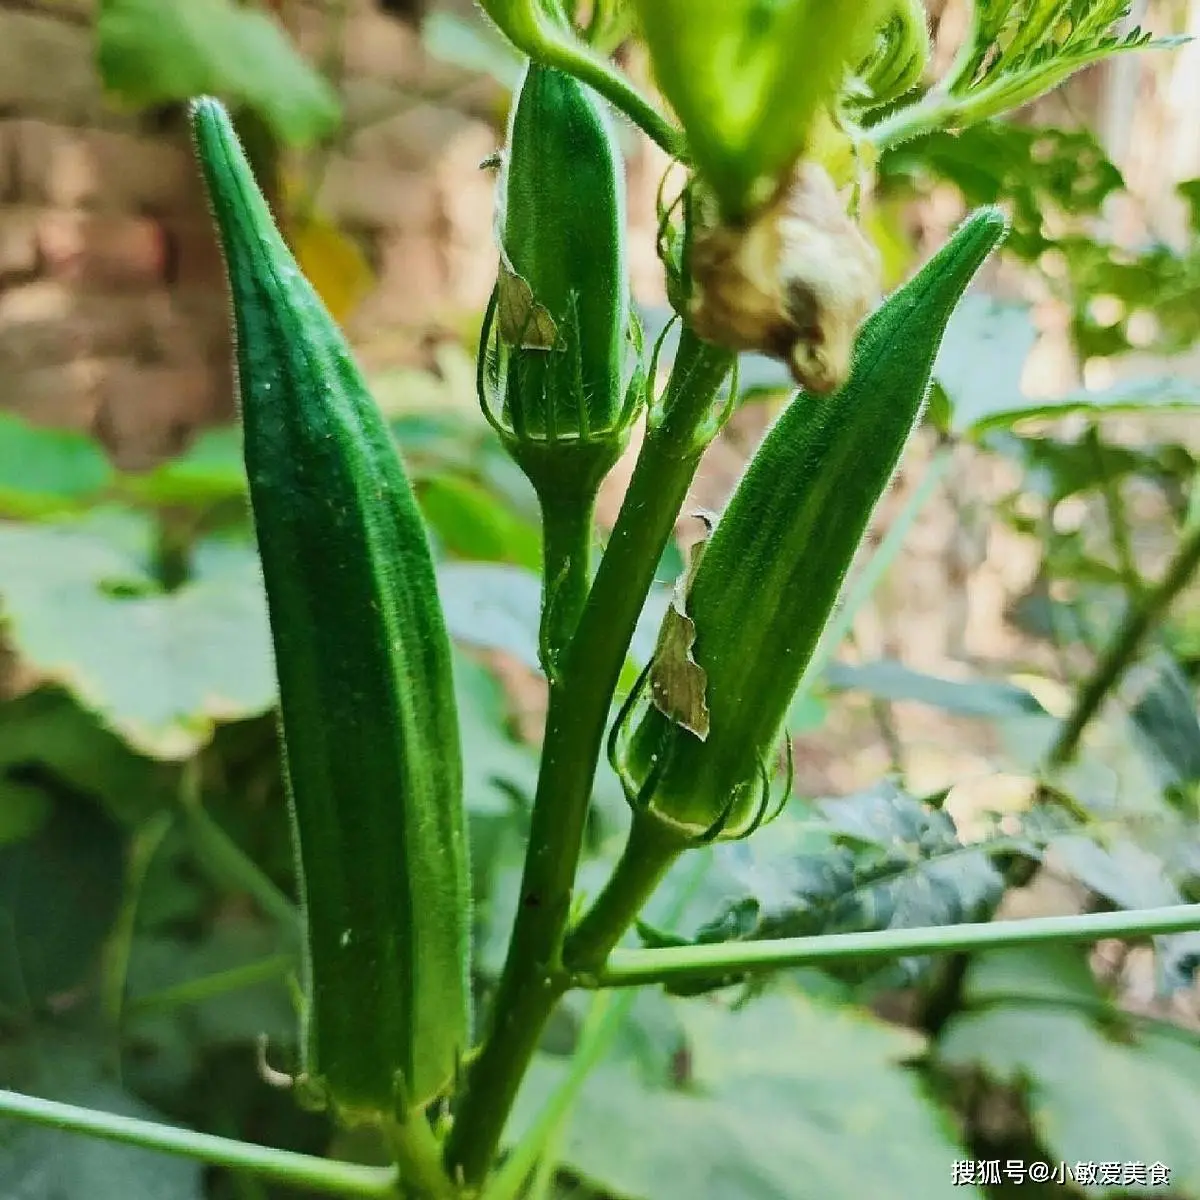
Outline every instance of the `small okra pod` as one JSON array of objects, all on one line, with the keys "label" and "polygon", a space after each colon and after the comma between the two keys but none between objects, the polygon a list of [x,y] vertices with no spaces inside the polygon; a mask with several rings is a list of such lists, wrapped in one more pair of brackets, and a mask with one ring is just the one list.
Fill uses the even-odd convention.
[{"label": "small okra pod", "polygon": [[[614,762],[638,808],[686,841],[708,837],[736,838],[755,828],[767,807],[770,774],[784,734],[786,714],[836,602],[845,575],[920,413],[945,327],[966,287],[1007,230],[1003,214],[991,208],[977,211],[921,270],[877,309],[858,334],[849,381],[829,398],[799,392],[767,435],[712,533],[683,596],[669,609],[658,656],[645,675],[654,699],[637,721],[630,703],[612,741]],[[703,723],[680,721],[678,709],[703,716]],[[704,705],[681,689],[695,690],[702,683]]]}]

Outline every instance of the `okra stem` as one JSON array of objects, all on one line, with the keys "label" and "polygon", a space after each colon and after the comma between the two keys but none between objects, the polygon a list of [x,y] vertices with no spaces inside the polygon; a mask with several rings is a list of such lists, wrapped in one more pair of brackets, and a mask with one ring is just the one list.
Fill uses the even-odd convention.
[{"label": "okra stem", "polygon": [[914,929],[899,929],[733,943],[712,944],[652,949],[614,951],[598,975],[575,976],[575,985],[606,988],[643,986],[789,969],[823,962],[906,957],[920,954],[972,951],[1039,944],[1092,942],[1109,937],[1127,938],[1200,930],[1200,904],[1142,910],[974,923]]},{"label": "okra stem", "polygon": [[315,1193],[383,1200],[395,1196],[398,1181],[395,1169],[370,1167],[281,1150],[136,1118],[0,1090],[0,1118],[16,1119],[56,1129],[201,1161]]},{"label": "okra stem", "polygon": [[543,525],[543,600],[541,624],[541,640],[544,658],[548,655],[552,661],[542,663],[548,674],[554,672],[566,653],[585,605],[591,580],[593,553],[595,500],[593,496],[577,498],[562,496],[549,498],[541,506]]},{"label": "okra stem", "polygon": [[612,949],[635,920],[671,865],[686,846],[685,842],[671,835],[661,822],[637,815],[616,868],[590,909],[569,935],[564,951],[564,965],[571,971],[586,972],[599,970]]},{"label": "okra stem", "polygon": [[560,675],[551,681],[548,713],[518,911],[486,1038],[470,1069],[445,1150],[450,1175],[468,1187],[478,1187],[488,1172],[519,1086],[549,1015],[566,987],[560,963],[593,782],[615,688],[660,557],[684,501],[705,444],[696,434],[710,416],[718,392],[733,364],[733,354],[701,341],[685,327],[658,421],[648,430],[632,479]]}]

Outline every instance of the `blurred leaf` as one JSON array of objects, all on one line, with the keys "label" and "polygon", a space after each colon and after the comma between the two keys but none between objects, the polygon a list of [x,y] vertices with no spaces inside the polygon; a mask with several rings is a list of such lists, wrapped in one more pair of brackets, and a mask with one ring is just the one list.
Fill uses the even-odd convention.
[{"label": "blurred leaf", "polygon": [[84,799],[60,793],[51,814],[34,836],[0,848],[0,1011],[30,1014],[44,1007],[53,998],[78,986],[91,972],[102,943],[116,915],[122,889],[123,840],[117,827]]},{"label": "blurred leaf", "polygon": [[1032,262],[1057,243],[1047,232],[1046,213],[1071,219],[1099,212],[1107,196],[1124,188],[1124,181],[1091,131],[1026,125],[1003,121],[987,121],[956,132],[939,131],[905,142],[885,154],[879,167],[885,181],[905,178],[924,184],[931,175],[958,186],[969,208],[1002,202],[1010,214],[1011,230],[1004,249]]},{"label": "blurred leaf", "polygon": [[417,493],[422,512],[443,550],[453,557],[481,562],[509,563],[534,571],[538,569],[541,559],[541,537],[538,527],[523,520],[483,487],[467,479],[449,474],[437,474],[417,482]]},{"label": "blurred leaf", "polygon": [[225,920],[214,927],[197,943],[166,937],[137,937],[133,943],[127,980],[126,1011],[137,1029],[140,1012],[148,1005],[157,1010],[156,998],[167,994],[167,990],[207,983],[212,987],[207,995],[197,990],[196,1000],[167,1009],[185,1028],[190,1041],[206,1048],[228,1044],[252,1046],[260,1035],[267,1035],[273,1045],[293,1046],[296,1040],[297,1018],[285,974],[251,985],[220,989],[221,978],[280,955],[279,932],[273,927],[242,920]]},{"label": "blurred leaf", "polygon": [[[90,1200],[204,1200],[204,1165],[186,1158],[157,1153],[96,1138],[41,1127],[6,1123],[0,1134],[0,1194],[13,1200],[74,1200],[78,1197]],[[103,1058],[103,1046],[64,1045],[48,1039],[41,1045],[37,1063],[31,1072],[27,1061],[20,1082],[21,1089],[46,1098],[142,1120],[163,1121],[162,1115],[101,1074],[96,1064]]]},{"label": "blurred leaf", "polygon": [[66,512],[99,496],[112,484],[115,473],[106,456],[95,441],[84,434],[35,426],[12,414],[0,413],[0,516],[28,518],[52,515]]},{"label": "blurred leaf", "polygon": [[[972,1188],[953,1187],[948,1164],[961,1155],[915,1076],[902,1063],[920,1054],[924,1045],[918,1035],[881,1023],[859,1009],[826,1007],[797,994],[766,998],[735,1014],[710,1003],[680,1007],[688,1037],[691,1078],[686,1091],[649,1086],[633,1064],[604,1064],[589,1077],[557,1153],[563,1168],[606,1195],[636,1200],[791,1200],[801,1180],[805,1195],[844,1196],[850,1176],[855,1194],[870,1196],[978,1196]],[[527,1078],[506,1135],[511,1143],[527,1128],[565,1073],[567,1061],[540,1055]]]},{"label": "blurred leaf", "polygon": [[880,660],[860,665],[833,663],[826,672],[826,682],[833,690],[857,690],[890,701],[915,701],[960,715],[983,717],[998,717],[1024,713],[1044,713],[1043,706],[1025,689],[1003,681],[981,679],[969,681],[948,680],[916,671],[897,661]]},{"label": "blurred leaf", "polygon": [[43,788],[9,778],[0,771],[0,848],[15,842],[19,842],[37,833],[51,814],[52,804]]},{"label": "blurred leaf", "polygon": [[499,650],[512,656],[529,669],[540,672],[537,629],[540,617],[541,585],[539,576],[522,567],[484,563],[442,563],[437,567],[439,590],[448,630],[453,638],[463,644],[480,649]]},{"label": "blurred leaf", "polygon": [[464,791],[468,809],[475,815],[507,816],[513,810],[508,788],[530,796],[536,783],[538,763],[536,752],[516,740],[508,731],[509,719],[505,695],[500,685],[486,668],[460,653],[455,655],[455,683],[464,760]]},{"label": "blurred leaf", "polygon": [[12,569],[0,595],[8,634],[18,654],[44,678],[60,684],[143,754],[166,759],[186,758],[209,740],[214,723],[264,712],[273,704],[275,692],[266,609],[257,561],[250,550],[244,550],[240,569],[185,584],[174,592],[162,593],[135,558],[85,530],[62,527],[0,525],[0,554]]},{"label": "blurred leaf", "polygon": [[1007,413],[1025,403],[1020,384],[1025,363],[1035,343],[1037,335],[1026,306],[1000,302],[982,294],[974,293],[965,296],[950,319],[934,369],[934,375],[949,399],[952,410],[952,429],[963,433],[994,415]]},{"label": "blurred leaf", "polygon": [[[1074,1163],[1161,1163],[1170,1168],[1171,1194],[1190,1195],[1200,1191],[1200,1143],[1194,1135],[1200,1121],[1200,1043],[1191,1035],[1163,1026],[1121,1023],[1125,1028],[1108,1032],[1085,1014],[1097,1005],[1098,994],[1079,977],[1058,996],[1041,994],[1038,1003],[1005,1003],[1002,997],[990,1002],[970,978],[987,958],[975,960],[967,980],[974,1003],[987,1002],[987,1007],[954,1016],[936,1047],[939,1061],[949,1065],[978,1064],[992,1080],[1024,1088],[1036,1138],[1054,1159]],[[1088,1194],[1126,1195],[1126,1189],[1115,1186]],[[1062,960],[1051,951],[1047,963]]]},{"label": "blurred leaf", "polygon": [[106,87],[136,107],[150,107],[215,93],[235,106],[247,105],[261,115],[286,144],[308,146],[333,132],[341,120],[337,96],[325,79],[298,54],[278,23],[260,11],[225,0],[102,0],[96,30],[100,73]]},{"label": "blurred leaf", "polygon": [[1098,433],[1087,432],[1074,439],[1017,433],[1007,428],[998,428],[982,434],[982,444],[989,451],[1007,456],[1021,463],[1025,470],[1021,485],[1021,494],[1032,492],[1054,503],[1074,495],[1095,491],[1107,482],[1115,483],[1134,475],[1167,484],[1175,484],[1189,480],[1195,469],[1195,462],[1190,452],[1180,444],[1126,446],[1103,442]]},{"label": "blurred leaf", "polygon": [[1072,392],[1060,398],[1040,400],[1023,399],[1014,393],[1007,405],[997,403],[996,407],[987,412],[973,410],[972,432],[977,434],[989,429],[1010,425],[1018,421],[1039,417],[1061,417],[1075,412],[1138,413],[1148,409],[1161,410],[1189,409],[1200,405],[1200,387],[1185,380],[1164,377],[1126,380],[1100,390]]},{"label": "blurred leaf", "polygon": [[142,758],[132,751],[124,740],[102,726],[66,693],[55,688],[42,688],[5,703],[0,722],[0,770],[39,768],[39,773],[101,803],[113,818],[128,826],[140,824],[146,817],[174,800],[176,789],[174,767]]},{"label": "blurred leaf", "polygon": [[1200,722],[1194,689],[1177,661],[1164,652],[1160,652],[1149,661],[1140,665],[1126,677],[1122,691],[1131,705],[1130,716],[1137,734],[1164,788],[1183,785],[1200,780]]},{"label": "blurred leaf", "polygon": [[204,505],[233,501],[244,502],[247,492],[240,431],[235,424],[202,430],[183,454],[144,474],[125,477],[124,486],[133,495],[144,502],[165,505]]},{"label": "blurred leaf", "polygon": [[449,12],[434,10],[422,23],[422,41],[426,50],[433,58],[471,72],[489,75],[510,91],[516,89],[524,61],[507,40],[498,35],[490,25],[478,20],[467,20]]},{"label": "blurred leaf", "polygon": [[374,277],[366,258],[357,243],[344,232],[318,213],[310,211],[297,212],[297,186],[293,183],[288,190],[287,209],[290,215],[286,223],[287,240],[303,274],[313,286],[336,322],[344,323],[373,287]]}]

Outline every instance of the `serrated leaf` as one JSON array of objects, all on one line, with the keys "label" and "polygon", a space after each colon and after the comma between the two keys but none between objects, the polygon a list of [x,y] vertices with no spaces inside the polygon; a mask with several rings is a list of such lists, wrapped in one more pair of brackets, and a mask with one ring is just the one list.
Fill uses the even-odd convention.
[{"label": "serrated leaf", "polygon": [[[896,928],[913,928],[972,921],[988,913],[1003,891],[1003,879],[990,860],[990,844],[962,845],[948,816],[886,783],[845,799],[823,802],[814,817],[777,824],[770,839],[735,843],[716,852],[726,879],[726,895],[717,912],[702,920],[692,939],[699,943],[753,940]],[[686,990],[703,991],[730,981],[713,980]],[[1010,853],[1015,847],[1012,838],[996,844]],[[907,962],[902,969],[909,975],[919,964]]]}]

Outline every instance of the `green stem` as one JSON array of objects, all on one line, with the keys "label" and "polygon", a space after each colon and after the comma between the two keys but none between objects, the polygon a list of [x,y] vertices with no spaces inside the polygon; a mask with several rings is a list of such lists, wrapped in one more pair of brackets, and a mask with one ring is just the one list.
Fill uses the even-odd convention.
[{"label": "green stem", "polygon": [[522,51],[534,60],[573,75],[594,89],[627,117],[673,158],[686,160],[686,143],[682,131],[675,127],[642,96],[613,64],[577,38],[571,30],[560,27],[538,12],[538,4],[523,0],[481,0],[482,6],[505,35]]},{"label": "green stem", "polygon": [[149,867],[173,823],[174,815],[169,811],[159,811],[140,827],[131,840],[121,907],[106,949],[102,990],[102,1004],[106,1017],[114,1027],[121,1024],[130,961],[135,933],[139,899]]},{"label": "green stem", "polygon": [[1189,532],[1160,582],[1141,596],[1128,610],[1116,635],[1103,654],[1090,677],[1078,693],[1074,707],[1064,722],[1047,756],[1047,764],[1052,768],[1062,767],[1074,757],[1086,728],[1099,711],[1104,701],[1136,657],[1145,638],[1164,616],[1173,601],[1188,584],[1200,564],[1200,527]]},{"label": "green stem", "polygon": [[1089,942],[1112,937],[1137,937],[1153,934],[1188,932],[1200,929],[1200,904],[1128,912],[1106,913],[819,936],[654,949],[614,951],[597,976],[574,976],[572,984],[582,987],[632,987],[789,969],[821,962],[875,958],[896,958],[933,953],[982,950],[1063,942]]},{"label": "green stem", "polygon": [[[554,1146],[590,1072],[605,1056],[627,1017],[636,998],[636,991],[628,990],[617,996],[600,992],[595,998],[605,1004],[594,1003],[589,1012],[567,1074],[541,1111],[536,1122],[513,1150],[486,1190],[483,1200],[515,1200],[539,1160],[549,1176],[553,1176],[553,1163],[547,1167]],[[661,923],[663,929],[672,932],[711,869],[711,847],[706,847],[695,855],[691,868],[675,888]],[[536,1180],[530,1194],[537,1195]]]},{"label": "green stem", "polygon": [[1089,427],[1085,440],[1092,458],[1104,502],[1110,529],[1110,537],[1129,602],[1135,602],[1144,592],[1143,580],[1138,570],[1131,540],[1130,529],[1122,497],[1119,480],[1113,478],[1104,456],[1104,446],[1100,438],[1097,426],[1093,424]]},{"label": "green stem", "polygon": [[446,1148],[446,1160],[452,1176],[468,1186],[478,1186],[491,1166],[511,1106],[549,1015],[566,987],[561,953],[594,778],[615,687],[661,556],[706,444],[696,431],[710,418],[715,397],[731,367],[734,356],[697,339],[685,327],[658,420],[650,424],[630,485],[559,677],[551,681],[543,747],[517,915],[506,961],[492,1006],[491,1024],[480,1052],[471,1065]]},{"label": "green stem", "polygon": [[72,1133],[78,1133],[198,1160],[236,1171],[244,1171],[294,1188],[338,1196],[376,1198],[397,1197],[398,1177],[394,1169],[367,1167],[276,1149],[148,1121],[0,1090],[0,1115]]},{"label": "green stem", "polygon": [[404,1186],[404,1195],[425,1200],[460,1200],[460,1193],[444,1170],[440,1143],[422,1111],[414,1111],[405,1120],[394,1122],[385,1132]]},{"label": "green stem", "polygon": [[278,955],[255,962],[197,978],[127,1001],[125,1013],[132,1018],[148,1012],[168,1010],[194,1004],[283,977],[297,966],[294,956]]},{"label": "green stem", "polygon": [[687,843],[672,835],[660,821],[637,814],[617,866],[592,906],[568,937],[563,956],[564,963],[569,970],[586,973],[599,970],[608,954],[635,920],[676,858],[686,847]]},{"label": "green stem", "polygon": [[225,883],[243,891],[251,897],[265,914],[275,919],[288,932],[298,932],[300,928],[300,913],[291,901],[242,850],[196,799],[184,803],[183,810],[193,837],[193,845],[198,858]]},{"label": "green stem", "polygon": [[543,599],[540,638],[542,665],[548,678],[558,673],[558,667],[567,651],[585,605],[591,580],[594,529],[595,497],[590,495],[581,503],[579,498],[549,496],[541,505],[543,530]]}]

